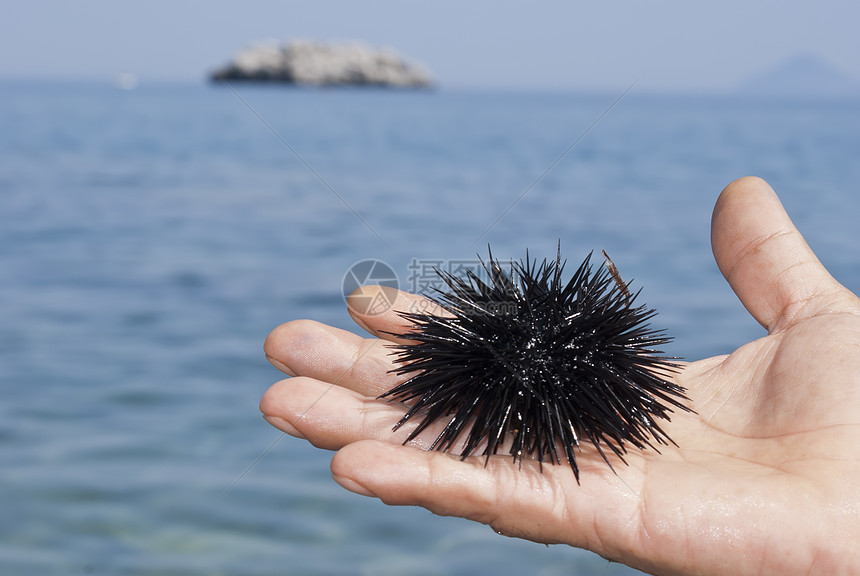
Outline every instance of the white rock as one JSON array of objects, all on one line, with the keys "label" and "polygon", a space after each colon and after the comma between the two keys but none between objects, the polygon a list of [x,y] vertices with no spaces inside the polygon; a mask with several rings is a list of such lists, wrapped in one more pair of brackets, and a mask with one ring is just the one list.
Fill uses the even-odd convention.
[{"label": "white rock", "polygon": [[252,46],[238,53],[231,63],[213,72],[211,76],[212,80],[245,80],[267,82],[278,82],[316,86],[346,85],[415,88],[430,88],[434,82],[428,73],[418,65],[408,62],[390,48],[375,48],[362,43],[347,43],[335,44],[302,40],[295,40],[282,45],[271,41]]}]

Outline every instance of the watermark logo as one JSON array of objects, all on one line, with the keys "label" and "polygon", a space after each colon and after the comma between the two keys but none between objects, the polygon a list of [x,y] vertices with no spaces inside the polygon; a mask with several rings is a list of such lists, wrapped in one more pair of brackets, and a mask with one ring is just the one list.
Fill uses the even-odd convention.
[{"label": "watermark logo", "polygon": [[408,279],[410,292],[431,295],[435,292],[447,290],[447,284],[438,272],[443,272],[462,279],[466,279],[471,276],[485,283],[489,283],[490,279],[484,263],[478,259],[417,259],[413,258],[408,267],[409,273]]},{"label": "watermark logo", "polygon": [[[353,264],[345,274],[342,287],[342,292],[349,308],[358,314],[371,316],[382,314],[391,309],[397,296],[399,284],[397,276],[393,269],[386,263],[380,260],[372,259],[366,259]],[[369,289],[368,286],[378,286],[382,289]]]},{"label": "watermark logo", "polygon": [[[479,295],[488,287],[496,285],[495,274],[499,273],[510,279],[512,272],[510,266],[504,263],[492,265],[479,259],[413,259],[408,267],[409,273],[407,280],[409,289],[414,293],[432,297],[453,291],[445,278],[449,276],[462,281],[476,291],[476,298],[467,306],[461,308],[460,313],[500,316],[508,316],[518,314],[521,308],[521,301],[495,301],[490,298],[484,299]],[[432,300],[416,299],[410,305],[410,312],[419,313],[438,313],[437,304]]]},{"label": "watermark logo", "polygon": [[[380,315],[392,309],[399,291],[399,281],[396,273],[387,263],[376,259],[366,259],[353,264],[344,276],[342,291],[345,301],[352,312],[367,316]],[[403,288],[413,293],[430,297],[447,292],[450,288],[441,274],[447,274],[465,281],[476,288],[480,284],[492,285],[493,281],[485,263],[477,259],[413,259],[408,266],[407,285]],[[475,310],[486,314],[505,315],[515,313],[519,308],[518,302],[475,302]],[[409,313],[429,313],[436,308],[437,304],[428,299],[411,299],[409,303]],[[511,271],[502,266],[502,274],[509,275]]]}]

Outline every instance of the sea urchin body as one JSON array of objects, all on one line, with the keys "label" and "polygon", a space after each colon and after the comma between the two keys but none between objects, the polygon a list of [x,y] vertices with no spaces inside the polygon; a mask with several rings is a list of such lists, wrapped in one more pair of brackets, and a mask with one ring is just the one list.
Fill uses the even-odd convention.
[{"label": "sea urchin body", "polygon": [[520,464],[524,456],[557,465],[565,458],[579,479],[575,453],[584,439],[593,444],[608,465],[607,450],[622,459],[629,445],[642,449],[671,442],[657,421],[668,420],[673,406],[688,411],[684,389],[669,380],[678,366],[656,349],[671,340],[661,331],[650,328],[649,321],[657,313],[643,305],[633,306],[638,293],[632,295],[612,265],[610,270],[602,263],[594,271],[590,253],[568,281],[562,281],[564,265],[560,252],[555,260],[511,262],[508,272],[491,255],[483,265],[488,276],[485,281],[470,271],[464,279],[438,270],[448,289],[430,298],[445,311],[439,316],[420,311],[402,313],[414,326],[404,337],[413,342],[395,346],[396,373],[410,378],[381,396],[411,405],[395,429],[417,416],[423,418],[406,439],[407,443],[436,421],[448,421],[431,446],[432,450],[457,451],[464,458],[479,452],[488,458],[503,448]]}]

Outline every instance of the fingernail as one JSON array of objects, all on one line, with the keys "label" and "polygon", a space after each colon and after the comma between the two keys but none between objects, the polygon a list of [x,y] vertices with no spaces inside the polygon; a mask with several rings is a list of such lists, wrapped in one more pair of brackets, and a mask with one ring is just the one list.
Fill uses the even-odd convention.
[{"label": "fingernail", "polygon": [[272,365],[289,376],[294,377],[298,374],[293,372],[290,368],[283,363],[276,359],[266,354],[266,357]]},{"label": "fingernail", "polygon": [[377,497],[377,495],[366,487],[353,479],[348,477],[333,474],[332,477],[340,486],[354,493],[369,497]]},{"label": "fingernail", "polygon": [[271,416],[263,414],[263,418],[271,425],[294,437],[301,439],[306,439],[305,435],[300,432],[295,426],[284,419],[276,416]]}]

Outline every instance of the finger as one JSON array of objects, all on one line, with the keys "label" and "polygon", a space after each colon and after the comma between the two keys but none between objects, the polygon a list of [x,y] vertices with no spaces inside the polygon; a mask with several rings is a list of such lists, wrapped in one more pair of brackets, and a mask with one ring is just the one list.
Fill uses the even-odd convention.
[{"label": "finger", "polygon": [[789,218],[771,187],[763,179],[748,177],[733,182],[723,190],[713,211],[711,236],[713,252],[719,268],[743,304],[758,322],[772,333],[828,309],[844,309],[848,302],[849,293],[831,277],[817,259]]},{"label": "finger", "polygon": [[[394,430],[394,426],[403,417],[406,410],[402,404],[373,398],[326,382],[304,377],[295,377],[275,383],[263,396],[260,403],[260,410],[270,424],[293,436],[306,439],[316,447],[333,450],[361,440],[374,439],[402,445],[419,422],[412,420]],[[447,422],[441,421],[428,427],[422,434],[408,442],[409,446],[427,449]]]},{"label": "finger", "polygon": [[392,432],[393,425],[403,416],[404,410],[400,405],[377,400],[351,390],[310,378],[296,377],[276,383],[262,396],[260,409],[266,419],[274,426],[293,436],[306,439],[318,448],[334,450],[354,441],[367,438],[399,440],[403,441],[406,436],[402,433],[395,438]]},{"label": "finger", "polygon": [[399,376],[390,372],[394,367],[390,349],[385,341],[374,338],[363,338],[347,331],[309,320],[296,320],[282,325],[271,332],[265,341],[264,350],[271,363],[287,374],[293,376],[305,376],[342,386],[371,397],[376,397],[405,380],[404,376]]},{"label": "finger", "polygon": [[[587,547],[605,555],[616,555],[615,544],[600,541],[607,534],[619,541],[630,531],[631,517],[635,517],[638,498],[629,483],[641,484],[639,471],[628,467],[628,481],[615,476],[596,454],[577,459],[583,472],[579,486],[567,465],[554,465],[524,460],[521,466],[512,464],[508,456],[495,456],[486,461],[481,457],[473,457],[463,461],[453,455],[370,441],[347,445],[336,454],[331,465],[333,478],[346,489],[368,496],[377,497],[389,505],[419,505],[437,514],[463,517],[489,525],[498,533],[546,543],[564,542],[576,546]],[[612,506],[602,506],[601,502],[610,502]]]},{"label": "finger", "polygon": [[[334,450],[358,441],[372,439],[429,450],[448,424],[449,419],[442,418],[431,423],[414,438],[407,441],[411,433],[423,423],[421,418],[413,418],[395,428],[406,412],[406,407],[401,403],[380,400],[330,383],[299,376],[280,381],[269,388],[261,399],[260,410],[270,424],[295,437],[306,439],[316,447]],[[468,441],[468,437],[460,437],[445,451],[459,457]],[[596,451],[585,448],[577,459],[579,465],[597,457]],[[483,464],[486,444],[482,442],[473,450]],[[510,444],[506,442],[497,448],[499,454],[510,454]],[[530,467],[535,455],[524,455],[522,466]],[[623,464],[614,455],[609,454],[614,466]],[[502,456],[503,460],[510,463],[510,457]],[[606,465],[600,456],[601,467]]]},{"label": "finger", "polygon": [[[348,310],[354,321],[371,334],[386,340],[395,341],[399,344],[409,342],[401,338],[397,338],[391,334],[402,334],[409,331],[413,325],[411,321],[402,315],[406,313],[424,313],[437,315],[445,313],[437,304],[422,296],[400,291],[392,292],[391,288],[376,286],[364,286],[352,293],[348,299]],[[389,301],[390,305],[385,307],[384,303]],[[378,305],[369,305],[374,301]]]}]

